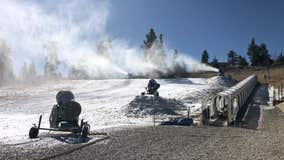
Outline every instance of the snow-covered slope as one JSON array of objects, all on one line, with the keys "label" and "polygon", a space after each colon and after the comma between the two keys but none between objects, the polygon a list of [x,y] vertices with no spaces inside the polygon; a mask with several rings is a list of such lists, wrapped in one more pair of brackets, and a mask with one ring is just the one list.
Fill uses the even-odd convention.
[{"label": "snow-covered slope", "polygon": [[[37,122],[40,114],[43,114],[42,127],[49,127],[48,119],[52,106],[56,103],[55,96],[58,91],[63,90],[71,90],[75,95],[75,99],[82,105],[82,113],[80,117],[88,121],[91,125],[92,130],[114,127],[134,125],[148,125],[152,123],[151,117],[138,118],[136,117],[127,117],[125,111],[127,106],[134,98],[142,92],[148,81],[147,79],[114,79],[110,80],[67,80],[46,82],[39,85],[22,86],[20,85],[9,86],[0,88],[0,143],[9,143],[24,139],[28,139],[28,132],[32,124]],[[197,109],[200,102],[200,97],[205,96],[217,87],[218,89],[218,81],[207,79],[196,78],[194,79],[160,79],[156,80],[162,85],[159,90],[160,96],[166,99],[175,99],[187,105],[191,106],[195,103],[195,110]]]}]

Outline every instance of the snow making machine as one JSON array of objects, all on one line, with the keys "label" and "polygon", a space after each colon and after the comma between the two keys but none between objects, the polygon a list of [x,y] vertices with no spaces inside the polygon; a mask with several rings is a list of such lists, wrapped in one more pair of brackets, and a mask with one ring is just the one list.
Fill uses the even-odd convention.
[{"label": "snow making machine", "polygon": [[78,135],[82,138],[87,138],[88,134],[90,134],[90,125],[82,119],[79,125],[78,121],[79,123],[79,116],[81,112],[81,105],[77,102],[73,99],[75,99],[73,93],[70,91],[59,91],[56,96],[56,98],[57,104],[54,105],[51,112],[49,119],[50,124],[50,128],[42,128],[41,125],[42,115],[40,115],[38,125],[34,124],[34,126],[30,129],[29,134],[29,138],[34,138],[38,137],[39,131],[40,130],[56,131],[65,132],[69,132],[74,133]]},{"label": "snow making machine", "polygon": [[160,86],[159,82],[158,84],[157,81],[154,79],[150,79],[147,86],[146,88],[145,86],[146,92],[142,92],[141,94],[142,96],[147,95],[154,95],[155,97],[159,97],[159,93],[158,90]]}]

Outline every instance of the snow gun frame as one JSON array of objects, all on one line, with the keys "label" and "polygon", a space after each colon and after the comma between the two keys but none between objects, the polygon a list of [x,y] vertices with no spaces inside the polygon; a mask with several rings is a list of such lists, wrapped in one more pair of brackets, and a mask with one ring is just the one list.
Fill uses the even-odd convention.
[{"label": "snow gun frame", "polygon": [[41,125],[42,115],[40,115],[38,123],[38,124],[39,125],[33,124],[34,126],[30,129],[29,133],[29,137],[32,138],[37,138],[39,133],[39,130],[55,131],[62,132],[70,132],[78,134],[82,138],[87,138],[87,137],[90,133],[90,125],[82,119],[80,124],[81,125],[77,127],[71,126],[73,127],[67,127],[49,128],[42,128]]},{"label": "snow gun frame", "polygon": [[145,91],[143,92],[141,92],[141,96],[152,95],[155,97],[159,97],[159,93],[160,92],[156,91],[152,94],[151,95],[148,89],[148,87],[145,87]]}]

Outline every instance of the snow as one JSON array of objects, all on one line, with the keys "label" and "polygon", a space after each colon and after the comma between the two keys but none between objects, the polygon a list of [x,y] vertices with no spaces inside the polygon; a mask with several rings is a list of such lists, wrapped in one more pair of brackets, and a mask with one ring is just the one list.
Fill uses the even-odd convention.
[{"label": "snow", "polygon": [[214,84],[219,86],[220,87],[224,86],[224,88],[232,86],[236,83],[236,81],[228,77],[222,76],[216,76],[208,79],[208,83]]},{"label": "snow", "polygon": [[[127,116],[126,111],[128,105],[142,92],[149,79],[111,79],[109,80],[65,80],[44,82],[40,84],[27,86],[23,85],[18,85],[8,86],[0,88],[0,143],[9,144],[27,141],[31,141],[28,137],[28,131],[33,124],[38,122],[39,115],[43,114],[42,127],[49,127],[48,118],[53,105],[56,101],[55,96],[58,91],[63,90],[71,90],[75,96],[75,100],[81,104],[82,108],[82,112],[80,117],[87,121],[91,124],[91,130],[96,130],[114,127],[152,125],[152,120],[151,116],[139,117],[131,116]],[[182,102],[184,106],[190,107],[191,112],[197,112],[200,108],[200,98],[205,96],[215,90],[225,86],[229,87],[232,84],[221,84],[220,78],[213,77],[209,79],[197,78],[167,79],[156,79],[161,85],[159,90],[160,96],[164,99],[173,99],[177,101]],[[40,134],[46,134],[48,133],[40,130]]]},{"label": "snow", "polygon": [[146,95],[144,96],[136,96],[135,99],[130,102],[127,107],[126,112],[127,116],[132,116],[141,117],[151,115],[180,115],[180,110],[184,110],[188,108],[180,101],[175,100],[177,99],[168,99],[161,97],[155,97],[151,95]]}]

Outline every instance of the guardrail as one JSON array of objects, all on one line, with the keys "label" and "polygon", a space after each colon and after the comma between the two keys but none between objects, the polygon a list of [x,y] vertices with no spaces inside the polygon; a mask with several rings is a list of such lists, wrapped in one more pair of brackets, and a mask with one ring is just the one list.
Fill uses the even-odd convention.
[{"label": "guardrail", "polygon": [[202,101],[202,115],[203,123],[207,124],[208,123],[213,122],[217,120],[222,118],[226,121],[225,125],[229,125],[231,123],[236,121],[237,114],[241,107],[244,105],[251,94],[257,83],[257,79],[256,75],[252,75],[238,83],[232,87],[224,91],[218,93],[214,96],[209,98]]}]

